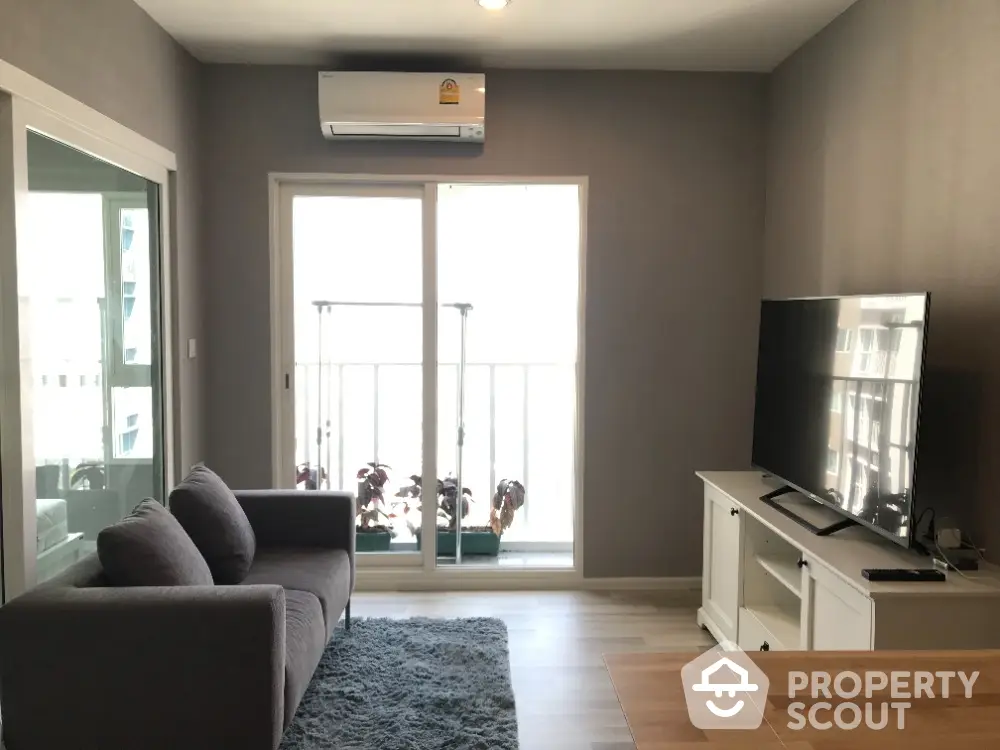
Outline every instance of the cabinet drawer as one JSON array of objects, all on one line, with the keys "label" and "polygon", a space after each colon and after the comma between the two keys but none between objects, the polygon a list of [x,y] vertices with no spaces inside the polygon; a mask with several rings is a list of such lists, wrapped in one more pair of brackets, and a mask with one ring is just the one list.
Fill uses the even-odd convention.
[{"label": "cabinet drawer", "polygon": [[738,644],[741,649],[747,652],[761,651],[763,650],[772,651],[787,650],[794,647],[784,643],[782,637],[770,631],[757,617],[753,612],[745,608],[741,607],[739,611]]}]

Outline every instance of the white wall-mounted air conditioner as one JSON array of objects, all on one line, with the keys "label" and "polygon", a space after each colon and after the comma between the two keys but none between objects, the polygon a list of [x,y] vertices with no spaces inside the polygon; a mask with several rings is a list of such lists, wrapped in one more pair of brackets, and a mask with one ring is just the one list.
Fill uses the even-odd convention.
[{"label": "white wall-mounted air conditioner", "polygon": [[483,142],[485,138],[485,74],[367,72],[320,72],[319,77],[319,116],[323,135],[329,140],[423,140],[469,142]]}]

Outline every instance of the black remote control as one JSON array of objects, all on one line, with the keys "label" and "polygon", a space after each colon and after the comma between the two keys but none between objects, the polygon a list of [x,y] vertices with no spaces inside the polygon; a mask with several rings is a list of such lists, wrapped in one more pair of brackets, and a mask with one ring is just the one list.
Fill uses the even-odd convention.
[{"label": "black remote control", "polygon": [[863,569],[862,574],[864,578],[872,582],[921,582],[946,581],[946,575],[941,571],[934,569],[901,569]]}]

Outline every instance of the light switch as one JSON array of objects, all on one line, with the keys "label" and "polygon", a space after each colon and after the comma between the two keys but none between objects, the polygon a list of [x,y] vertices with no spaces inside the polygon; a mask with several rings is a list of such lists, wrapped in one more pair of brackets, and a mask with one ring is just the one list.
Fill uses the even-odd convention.
[{"label": "light switch", "polygon": [[188,358],[192,359],[196,358],[197,354],[197,344],[196,339],[192,338],[188,340]]}]

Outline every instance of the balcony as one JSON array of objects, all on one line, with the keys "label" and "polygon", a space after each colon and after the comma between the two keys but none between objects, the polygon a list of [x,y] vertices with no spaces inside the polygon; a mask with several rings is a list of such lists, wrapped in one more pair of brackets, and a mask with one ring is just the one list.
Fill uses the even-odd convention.
[{"label": "balcony", "polygon": [[[458,458],[458,363],[439,363],[438,476],[461,475],[462,486],[471,489],[473,502],[464,525],[477,526],[488,523],[490,497],[500,479],[517,479],[526,485],[526,500],[503,539],[505,549],[561,552],[570,550],[573,541],[575,396],[575,364],[550,362],[472,362],[465,367],[465,428],[461,467]],[[391,466],[386,496],[391,501],[398,489],[410,483],[410,475],[421,473],[422,449],[421,364],[409,362],[373,362],[301,363],[296,363],[296,463],[322,467],[323,485],[355,492],[357,470],[372,461]],[[405,517],[397,506],[393,550],[415,547],[410,524],[419,525],[419,519]]]}]

